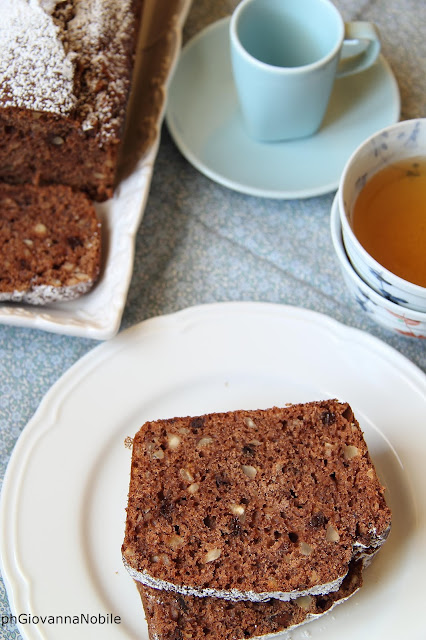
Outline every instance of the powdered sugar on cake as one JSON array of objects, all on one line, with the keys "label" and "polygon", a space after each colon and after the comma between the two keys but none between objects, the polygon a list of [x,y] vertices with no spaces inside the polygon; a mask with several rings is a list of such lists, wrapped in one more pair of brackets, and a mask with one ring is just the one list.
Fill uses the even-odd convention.
[{"label": "powdered sugar on cake", "polygon": [[5,106],[28,108],[38,111],[46,111],[66,115],[75,105],[76,99],[73,93],[73,72],[72,55],[65,52],[64,47],[59,36],[59,30],[53,23],[51,17],[44,12],[38,2],[31,0],[0,0],[0,6],[2,18],[0,25],[0,39],[3,46],[0,61],[0,94]]},{"label": "powdered sugar on cake", "polygon": [[[131,0],[23,0],[0,0],[2,23],[0,27],[0,39],[4,48],[0,62],[0,100],[3,107],[14,107],[66,116],[71,114],[77,117],[84,131],[95,130],[102,142],[115,135],[123,120],[123,95],[127,95],[130,81],[128,52],[133,40]],[[113,79],[110,69],[116,70]]]}]

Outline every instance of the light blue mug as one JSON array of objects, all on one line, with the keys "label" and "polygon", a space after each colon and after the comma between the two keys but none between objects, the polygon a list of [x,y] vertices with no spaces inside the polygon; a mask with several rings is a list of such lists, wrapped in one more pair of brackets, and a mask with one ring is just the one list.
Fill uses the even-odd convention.
[{"label": "light blue mug", "polygon": [[335,78],[362,71],[375,63],[380,51],[380,42],[377,28],[370,22],[344,22],[339,12],[330,0],[242,0],[231,17],[230,28],[231,58],[235,83],[244,120],[248,134],[253,138],[262,141],[280,141],[313,135],[320,127],[328,105]]}]

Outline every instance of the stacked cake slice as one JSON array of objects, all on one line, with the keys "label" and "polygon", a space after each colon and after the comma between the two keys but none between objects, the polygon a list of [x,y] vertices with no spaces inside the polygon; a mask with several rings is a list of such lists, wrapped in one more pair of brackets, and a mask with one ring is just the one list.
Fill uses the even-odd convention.
[{"label": "stacked cake slice", "polygon": [[101,258],[101,226],[92,203],[83,192],[75,191],[64,185],[35,186],[31,185],[9,185],[0,183],[0,302],[7,301],[41,304],[74,299],[87,292],[92,288],[99,275]]},{"label": "stacked cake slice", "polygon": [[266,410],[240,411],[147,422],[134,438],[125,538],[122,549],[124,563],[137,584],[144,606],[151,638],[161,640],[183,638],[226,638],[236,640],[278,633],[323,613],[355,592],[362,584],[362,569],[386,539],[390,529],[391,516],[359,426],[348,404],[329,400]]}]

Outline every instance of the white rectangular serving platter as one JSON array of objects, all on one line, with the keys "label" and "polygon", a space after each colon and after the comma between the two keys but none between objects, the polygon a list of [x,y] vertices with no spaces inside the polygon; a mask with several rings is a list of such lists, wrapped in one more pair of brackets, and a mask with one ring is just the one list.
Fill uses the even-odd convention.
[{"label": "white rectangular serving platter", "polygon": [[[166,8],[160,7],[155,0],[149,0],[144,3],[141,34],[138,50],[135,71],[135,84],[129,108],[130,112],[123,150],[122,177],[111,200],[96,205],[102,225],[103,255],[100,279],[90,293],[74,300],[42,306],[34,306],[17,303],[0,303],[0,324],[5,324],[37,329],[74,336],[102,340],[109,339],[118,333],[132,276],[136,235],[144,213],[159,145],[160,130],[164,116],[168,82],[172,74],[180,52],[183,26],[191,4],[191,0],[171,0]],[[130,155],[133,163],[131,170],[127,171]],[[139,140],[140,145],[137,149],[134,142]]]}]

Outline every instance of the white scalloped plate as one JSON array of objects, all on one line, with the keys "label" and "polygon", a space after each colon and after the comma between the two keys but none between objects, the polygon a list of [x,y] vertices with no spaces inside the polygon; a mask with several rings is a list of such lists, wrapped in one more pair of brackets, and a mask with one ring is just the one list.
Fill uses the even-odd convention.
[{"label": "white scalloped plate", "polygon": [[[152,98],[145,100],[146,111],[140,111],[140,96],[133,95],[128,141],[132,144],[136,134],[143,124],[149,144],[130,175],[121,181],[112,199],[104,203],[95,205],[103,226],[103,262],[100,279],[92,291],[76,300],[48,305],[40,307],[15,303],[0,303],[0,323],[44,330],[57,333],[102,340],[110,338],[116,334],[119,328],[133,271],[135,240],[137,231],[142,219],[149,192],[153,170],[159,144],[159,134],[164,115],[167,86],[180,52],[183,25],[192,0],[174,0],[167,9],[157,10],[155,3],[144,3],[144,29],[141,33],[141,44],[137,62],[140,75],[161,69],[161,77],[156,78],[148,77],[148,82],[143,91]],[[176,11],[171,19],[170,14],[172,10]]]},{"label": "white scalloped plate", "polygon": [[191,308],[172,315],[147,320],[95,348],[82,358],[52,387],[18,441],[6,473],[0,505],[3,532],[0,541],[1,566],[13,613],[37,616],[120,616],[120,623],[90,624],[18,624],[24,640],[88,640],[95,637],[107,640],[147,639],[147,629],[137,591],[121,560],[131,453],[124,445],[125,437],[134,435],[144,420],[242,408],[252,408],[334,397],[349,401],[357,415],[379,474],[387,489],[387,499],[394,515],[391,536],[366,572],[364,587],[348,601],[320,619],[291,632],[291,640],[358,640],[362,637],[377,640],[424,640],[424,623],[422,617],[424,577],[426,573],[426,470],[425,457],[426,375],[395,350],[370,335],[337,323],[328,317],[304,309],[261,303],[221,303]]}]

